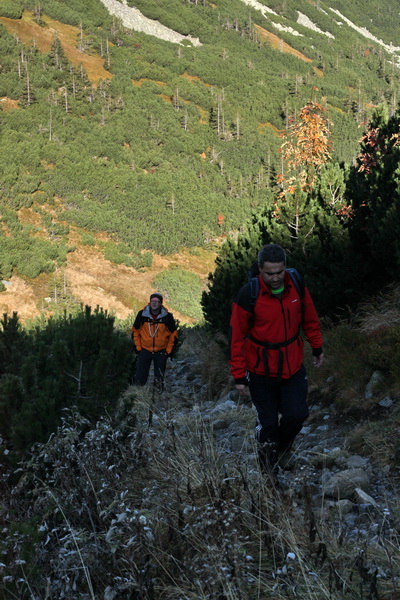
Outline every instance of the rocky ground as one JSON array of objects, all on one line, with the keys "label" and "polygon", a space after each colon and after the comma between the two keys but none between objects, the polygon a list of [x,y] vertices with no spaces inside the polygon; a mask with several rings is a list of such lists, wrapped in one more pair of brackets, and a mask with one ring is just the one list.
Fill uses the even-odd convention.
[{"label": "rocky ground", "polygon": [[[281,468],[273,484],[281,495],[293,502],[294,509],[304,513],[306,501],[313,509],[316,528],[328,518],[341,528],[341,535],[366,548],[379,542],[383,537],[397,535],[399,503],[400,482],[387,467],[382,468],[369,458],[350,452],[347,443],[348,436],[356,424],[353,419],[340,414],[334,403],[329,403],[320,391],[313,389],[310,395],[310,416],[296,440],[294,450],[284,469]],[[242,401],[235,390],[225,392],[217,399],[210,398],[209,386],[201,381],[198,362],[192,357],[179,358],[168,364],[166,389],[163,396],[167,399],[167,407],[176,423],[178,433],[184,436],[189,418],[200,419],[212,429],[218,447],[227,454],[235,454],[240,458],[249,477],[255,479],[261,476],[257,463],[253,431],[255,420],[255,411],[251,404]],[[391,410],[388,401],[384,410]]]}]

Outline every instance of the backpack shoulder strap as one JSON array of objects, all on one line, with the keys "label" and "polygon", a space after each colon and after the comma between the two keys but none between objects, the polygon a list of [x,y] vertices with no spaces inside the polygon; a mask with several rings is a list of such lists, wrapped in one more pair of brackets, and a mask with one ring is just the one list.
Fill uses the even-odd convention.
[{"label": "backpack shoulder strap", "polygon": [[166,316],[165,317],[165,323],[169,331],[172,333],[176,330],[176,325],[175,320],[172,313],[168,312]]},{"label": "backpack shoulder strap", "polygon": [[289,273],[289,275],[293,283],[294,284],[299,295],[301,300],[303,300],[304,296],[305,285],[303,276],[294,268],[289,268],[285,270]]},{"label": "backpack shoulder strap", "polygon": [[138,312],[133,325],[133,328],[138,329],[136,330],[140,329],[141,325],[142,317],[143,310],[141,310]]},{"label": "backpack shoulder strap", "polygon": [[257,301],[260,289],[260,285],[258,276],[256,277],[252,277],[249,282],[250,292],[250,308],[253,313],[254,309],[254,308]]},{"label": "backpack shoulder strap", "polygon": [[254,312],[255,307],[258,297],[260,290],[260,284],[258,276],[254,276],[249,280],[250,302],[250,309],[251,313],[250,326],[253,326],[255,317]]}]

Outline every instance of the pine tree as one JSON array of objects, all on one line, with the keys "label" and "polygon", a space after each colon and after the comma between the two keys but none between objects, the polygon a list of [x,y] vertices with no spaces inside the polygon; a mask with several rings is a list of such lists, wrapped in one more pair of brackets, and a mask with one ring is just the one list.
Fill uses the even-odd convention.
[{"label": "pine tree", "polygon": [[66,57],[59,38],[57,34],[55,34],[52,42],[50,51],[48,55],[50,65],[54,66],[57,70],[63,71],[68,69],[69,65],[68,59]]},{"label": "pine tree", "polygon": [[319,309],[324,314],[333,314],[338,306],[349,304],[354,297],[355,281],[347,225],[347,207],[344,195],[344,172],[339,165],[328,164],[331,149],[327,121],[321,117],[321,107],[310,102],[300,113],[299,122],[292,125],[284,135],[285,140],[282,146],[282,154],[287,166],[287,176],[281,174],[276,180],[281,189],[274,195],[270,189],[264,209],[251,220],[244,233],[239,234],[236,240],[230,239],[223,245],[217,259],[215,272],[209,276],[209,290],[203,293],[202,302],[205,318],[214,329],[227,333],[231,308],[231,303],[239,289],[246,282],[249,269],[263,245],[272,242],[282,245],[287,252],[289,265],[297,268],[304,274]]},{"label": "pine tree", "polygon": [[350,231],[355,255],[363,257],[362,268],[359,273],[360,285],[367,291],[375,291],[391,281],[400,279],[400,171],[399,167],[400,155],[400,109],[390,118],[386,106],[380,106],[375,112],[367,129],[360,140],[360,151],[355,165],[350,171],[347,194],[352,210],[352,218],[349,223]]},{"label": "pine tree", "polygon": [[16,449],[23,451],[36,441],[45,441],[58,425],[64,408],[75,406],[85,417],[94,421],[107,411],[112,414],[120,393],[126,386],[132,361],[132,343],[128,336],[115,328],[113,318],[99,308],[94,311],[87,307],[76,314],[50,318],[47,322],[41,322],[28,331],[22,331],[16,314],[10,319],[5,315],[1,322],[0,337],[0,348],[2,369],[0,373],[0,435]]}]

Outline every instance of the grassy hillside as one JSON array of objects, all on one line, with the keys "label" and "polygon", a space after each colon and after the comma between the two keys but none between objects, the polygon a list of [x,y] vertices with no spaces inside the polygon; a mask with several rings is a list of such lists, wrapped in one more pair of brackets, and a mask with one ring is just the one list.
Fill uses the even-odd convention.
[{"label": "grassy hillside", "polygon": [[[72,232],[95,236],[94,243],[107,259],[133,269],[149,267],[152,256],[142,254],[143,248],[165,254],[178,251],[182,247],[206,246],[216,237],[239,229],[252,212],[264,204],[275,173],[280,169],[277,150],[281,142],[279,133],[310,98],[328,107],[336,160],[350,162],[355,156],[361,125],[374,105],[383,101],[394,107],[398,97],[398,71],[393,58],[382,46],[339,20],[336,10],[386,44],[394,41],[400,18],[391,0],[374,6],[365,2],[329,4],[287,1],[267,3],[276,14],[262,12],[240,0],[189,3],[185,0],[139,0],[131,3],[151,19],[156,19],[177,32],[199,38],[202,46],[194,47],[187,41],[182,46],[124,28],[116,18],[110,16],[99,0],[89,2],[45,0],[36,8],[29,2],[0,0],[0,76],[1,186],[0,275],[5,279],[17,274],[31,279],[65,264],[80,242]],[[296,22],[301,11],[321,32]],[[111,246],[95,242],[102,233],[110,239]]]}]

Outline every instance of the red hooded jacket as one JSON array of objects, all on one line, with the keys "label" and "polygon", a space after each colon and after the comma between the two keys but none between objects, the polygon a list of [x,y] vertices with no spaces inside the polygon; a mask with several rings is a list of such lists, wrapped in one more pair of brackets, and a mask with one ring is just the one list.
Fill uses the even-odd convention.
[{"label": "red hooded jacket", "polygon": [[246,383],[246,372],[265,374],[274,377],[291,378],[300,368],[303,361],[303,341],[300,335],[301,329],[316,356],[322,353],[322,336],[318,317],[308,289],[304,288],[304,295],[302,299],[289,274],[285,273],[285,289],[281,298],[275,296],[259,275],[260,289],[253,311],[250,304],[250,283],[243,286],[233,304],[230,325],[230,358],[231,372],[236,384]]}]

